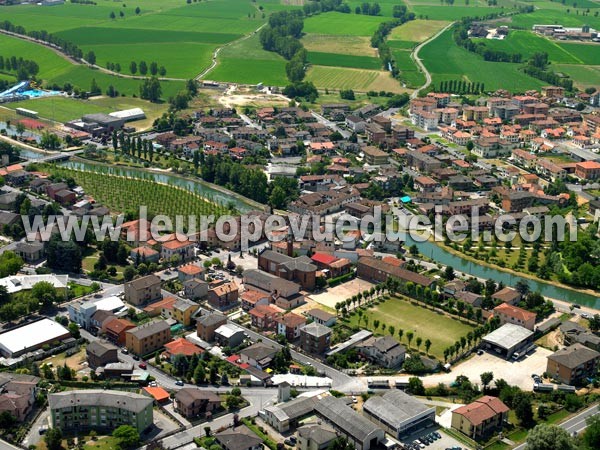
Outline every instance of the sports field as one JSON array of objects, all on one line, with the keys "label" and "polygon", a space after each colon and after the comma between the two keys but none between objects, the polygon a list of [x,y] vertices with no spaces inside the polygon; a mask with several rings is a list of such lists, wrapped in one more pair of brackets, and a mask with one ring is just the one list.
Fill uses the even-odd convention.
[{"label": "sports field", "polygon": [[451,28],[443,33],[436,39],[423,47],[419,55],[422,59],[424,64],[431,73],[434,85],[439,85],[439,82],[446,80],[464,80],[470,82],[483,82],[486,90],[493,90],[502,88],[517,92],[522,92],[528,89],[538,89],[545,83],[526,75],[519,70],[520,64],[489,62],[484,61],[482,57],[457,46],[454,42]]},{"label": "sports field", "polygon": [[403,92],[407,89],[403,89],[398,81],[391,77],[389,73],[385,71],[319,66],[315,65],[310,67],[306,76],[306,81],[312,81],[317,87],[325,89],[352,89],[362,92],[366,92],[371,90],[378,91]]},{"label": "sports field", "polygon": [[[395,338],[398,339],[398,330],[403,330],[402,345],[408,345],[406,333],[411,331],[415,334],[411,344],[411,348],[416,348],[416,338],[421,337],[423,341],[430,339],[432,343],[429,353],[443,360],[443,351],[473,329],[472,326],[431,310],[413,304],[405,300],[397,298],[392,298],[364,311],[363,315],[369,318],[368,326],[367,328],[380,334],[389,334],[388,328],[384,333],[381,328],[381,324],[386,324],[386,328],[395,327]],[[351,324],[358,324],[359,317],[357,313],[350,318]],[[380,323],[379,329],[375,331],[373,322],[378,319]],[[362,319],[360,327],[365,327],[365,323]],[[423,345],[420,350],[424,350]]]}]

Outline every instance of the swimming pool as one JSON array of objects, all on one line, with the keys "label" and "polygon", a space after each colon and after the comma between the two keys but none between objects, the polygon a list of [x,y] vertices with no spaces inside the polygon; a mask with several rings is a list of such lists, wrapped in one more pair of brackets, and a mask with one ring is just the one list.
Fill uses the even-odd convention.
[{"label": "swimming pool", "polygon": [[60,95],[61,93],[57,91],[45,91],[37,89],[32,89],[28,90],[19,92],[20,95],[29,96],[27,97],[34,98],[38,98],[43,97]]}]

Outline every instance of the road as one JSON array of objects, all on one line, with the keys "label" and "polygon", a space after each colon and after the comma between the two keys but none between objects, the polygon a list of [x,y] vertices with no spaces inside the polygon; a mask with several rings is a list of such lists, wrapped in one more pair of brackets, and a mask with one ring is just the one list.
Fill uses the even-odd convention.
[{"label": "road", "polygon": [[419,44],[411,55],[412,58],[426,77],[426,81],[424,85],[417,89],[411,94],[411,98],[416,98],[421,90],[425,89],[431,84],[432,80],[431,75],[425,66],[422,62],[418,55],[419,51],[426,45],[435,39],[449,28],[454,25],[454,21],[441,30],[436,34],[427,40]]},{"label": "road", "polygon": [[[595,404],[578,414],[572,418],[558,425],[572,435],[574,433],[578,434],[582,431],[587,427],[586,420],[588,417],[596,415],[600,412],[599,408],[599,404]],[[514,450],[525,450],[528,444],[524,443],[514,448]]]},{"label": "road", "polygon": [[327,119],[321,115],[312,110],[310,111],[313,117],[317,119],[318,122],[335,131],[339,132],[344,138],[344,139],[348,139],[351,135],[352,134],[348,131],[341,128],[335,123]]}]

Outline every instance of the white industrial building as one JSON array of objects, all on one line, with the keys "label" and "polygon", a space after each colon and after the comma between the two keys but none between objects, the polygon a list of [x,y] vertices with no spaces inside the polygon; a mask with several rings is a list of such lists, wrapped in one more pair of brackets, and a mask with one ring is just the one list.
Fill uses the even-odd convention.
[{"label": "white industrial building", "polygon": [[110,116],[124,120],[126,122],[134,121],[144,119],[146,118],[144,111],[140,108],[133,108],[131,109],[118,111],[109,113]]},{"label": "white industrial building", "polygon": [[13,358],[23,354],[40,348],[47,344],[58,342],[71,337],[70,331],[57,322],[46,318],[39,321],[31,323],[4,333],[0,334],[0,353],[6,358]]},{"label": "white industrial building", "polygon": [[48,274],[46,275],[14,275],[0,279],[0,285],[5,286],[9,294],[31,289],[36,283],[43,282],[51,283],[57,289],[66,289],[68,285],[68,275],[60,275]]}]

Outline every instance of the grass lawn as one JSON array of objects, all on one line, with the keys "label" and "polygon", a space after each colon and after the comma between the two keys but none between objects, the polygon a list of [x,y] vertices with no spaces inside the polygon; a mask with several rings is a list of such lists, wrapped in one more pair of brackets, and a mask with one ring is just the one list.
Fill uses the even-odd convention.
[{"label": "grass lawn", "polygon": [[418,87],[424,84],[426,80],[424,75],[418,68],[410,56],[410,51],[406,50],[393,50],[393,56],[400,71],[400,78],[406,83],[408,87]]},{"label": "grass lawn", "polygon": [[493,90],[503,88],[515,92],[522,92],[528,89],[538,89],[545,83],[526,75],[519,70],[520,64],[489,62],[484,61],[482,57],[457,46],[454,42],[451,28],[424,47],[419,55],[432,75],[434,85],[439,85],[439,82],[446,80],[464,80],[470,82],[484,82],[486,90]]},{"label": "grass lawn", "polygon": [[587,87],[594,87],[600,84],[600,65],[561,65],[557,64],[553,66],[555,71],[564,73],[570,76],[574,81],[576,86],[584,90]]},{"label": "grass lawn", "polygon": [[69,291],[72,297],[72,298],[76,298],[84,296],[92,293],[93,291],[91,287],[89,286],[85,286],[83,285],[70,282],[68,286],[69,287]]},{"label": "grass lawn", "polygon": [[[378,320],[388,326],[393,325],[397,332],[400,328],[404,331],[403,344],[407,346],[406,333],[411,330],[415,335],[410,346],[414,349],[417,336],[424,340],[429,339],[433,342],[429,353],[443,360],[443,350],[454,343],[474,328],[472,326],[447,316],[411,303],[403,299],[397,298],[392,298],[364,311],[363,317],[369,317],[368,329],[374,331],[373,324],[374,320]],[[357,325],[359,318],[357,313],[350,318],[351,325]],[[365,326],[364,320],[360,324],[361,328]],[[378,333],[382,334],[381,327]],[[420,350],[425,351],[422,345]]]},{"label": "grass lawn", "polygon": [[88,440],[84,445],[84,450],[114,450],[120,448],[118,444],[118,439],[111,436],[101,436],[96,441]]},{"label": "grass lawn", "polygon": [[442,20],[420,20],[416,20],[410,21],[400,26],[393,29],[389,36],[389,40],[395,40],[417,42],[422,42],[434,35],[446,26],[450,22]]}]

